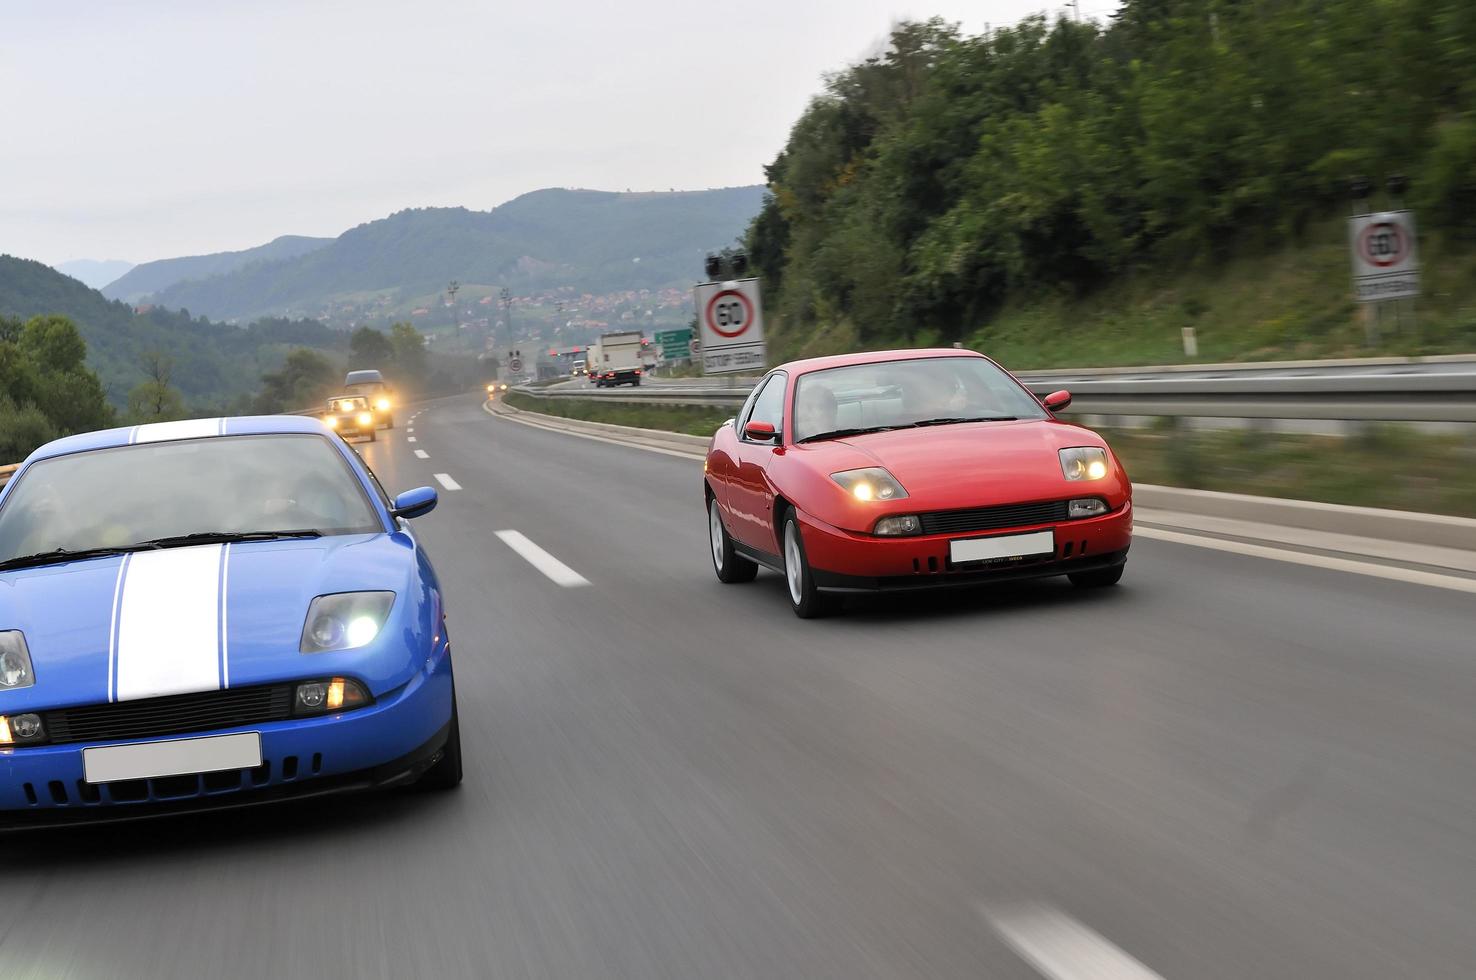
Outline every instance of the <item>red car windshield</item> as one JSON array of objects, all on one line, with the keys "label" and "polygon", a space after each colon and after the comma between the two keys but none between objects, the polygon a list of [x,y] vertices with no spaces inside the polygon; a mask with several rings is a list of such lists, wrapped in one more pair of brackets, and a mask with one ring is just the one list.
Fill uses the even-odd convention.
[{"label": "red car windshield", "polygon": [[1038,400],[989,360],[975,357],[938,357],[862,364],[821,370],[802,375],[797,382],[793,435],[796,442],[823,436],[829,433],[981,420],[1042,419],[1049,417]]}]

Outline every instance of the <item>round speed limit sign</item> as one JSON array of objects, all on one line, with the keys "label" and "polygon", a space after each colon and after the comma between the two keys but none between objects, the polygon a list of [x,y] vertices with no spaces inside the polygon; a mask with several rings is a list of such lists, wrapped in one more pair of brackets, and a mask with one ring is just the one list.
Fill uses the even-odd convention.
[{"label": "round speed limit sign", "polygon": [[754,319],[753,305],[746,295],[736,290],[725,290],[717,293],[709,300],[705,314],[707,325],[712,331],[725,338],[737,338],[745,332]]},{"label": "round speed limit sign", "polygon": [[1360,233],[1357,244],[1359,256],[1365,263],[1378,268],[1387,268],[1398,264],[1405,259],[1408,247],[1403,227],[1395,223],[1386,221],[1369,224]]}]

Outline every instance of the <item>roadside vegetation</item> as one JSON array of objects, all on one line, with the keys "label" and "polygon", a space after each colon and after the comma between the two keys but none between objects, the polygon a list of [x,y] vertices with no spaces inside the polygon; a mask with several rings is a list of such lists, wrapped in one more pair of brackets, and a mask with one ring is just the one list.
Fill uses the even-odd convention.
[{"label": "roadside vegetation", "polygon": [[[970,37],[939,20],[898,25],[885,52],[835,73],[795,124],[786,146],[766,170],[769,196],[747,235],[748,254],[765,282],[771,340],[780,357],[961,341],[1019,368],[1183,361],[1180,328],[1196,327],[1203,361],[1469,350],[1476,346],[1476,9],[1468,0],[1289,0],[1270,5],[1198,0],[1127,0],[1108,25],[1028,18],[1016,26]],[[1374,181],[1373,207],[1407,204],[1418,212],[1426,281],[1417,327],[1385,332],[1369,351],[1350,294],[1344,226],[1350,177]],[[1403,202],[1384,193],[1385,178],[1399,173],[1410,180]]]}]

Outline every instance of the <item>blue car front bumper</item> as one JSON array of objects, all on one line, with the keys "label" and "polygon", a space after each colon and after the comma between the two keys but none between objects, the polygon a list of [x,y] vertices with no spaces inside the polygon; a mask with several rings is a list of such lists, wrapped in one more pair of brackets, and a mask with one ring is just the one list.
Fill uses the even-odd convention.
[{"label": "blue car front bumper", "polygon": [[406,685],[381,695],[372,705],[338,714],[189,733],[188,738],[253,731],[261,733],[262,765],[253,769],[92,785],[83,779],[83,749],[109,742],[85,742],[0,751],[0,828],[46,826],[95,821],[124,820],[199,810],[228,808],[331,793],[411,783],[440,757],[450,732],[454,703],[452,668],[448,649],[426,669],[416,673]]}]

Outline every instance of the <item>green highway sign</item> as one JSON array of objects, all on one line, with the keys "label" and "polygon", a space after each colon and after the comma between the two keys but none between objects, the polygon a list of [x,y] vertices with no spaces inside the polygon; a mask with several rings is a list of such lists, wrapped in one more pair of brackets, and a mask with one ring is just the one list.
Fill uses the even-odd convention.
[{"label": "green highway sign", "polygon": [[686,358],[690,356],[690,347],[693,336],[690,328],[657,332],[654,337],[655,344],[662,349],[663,355],[668,360],[680,358]]}]

